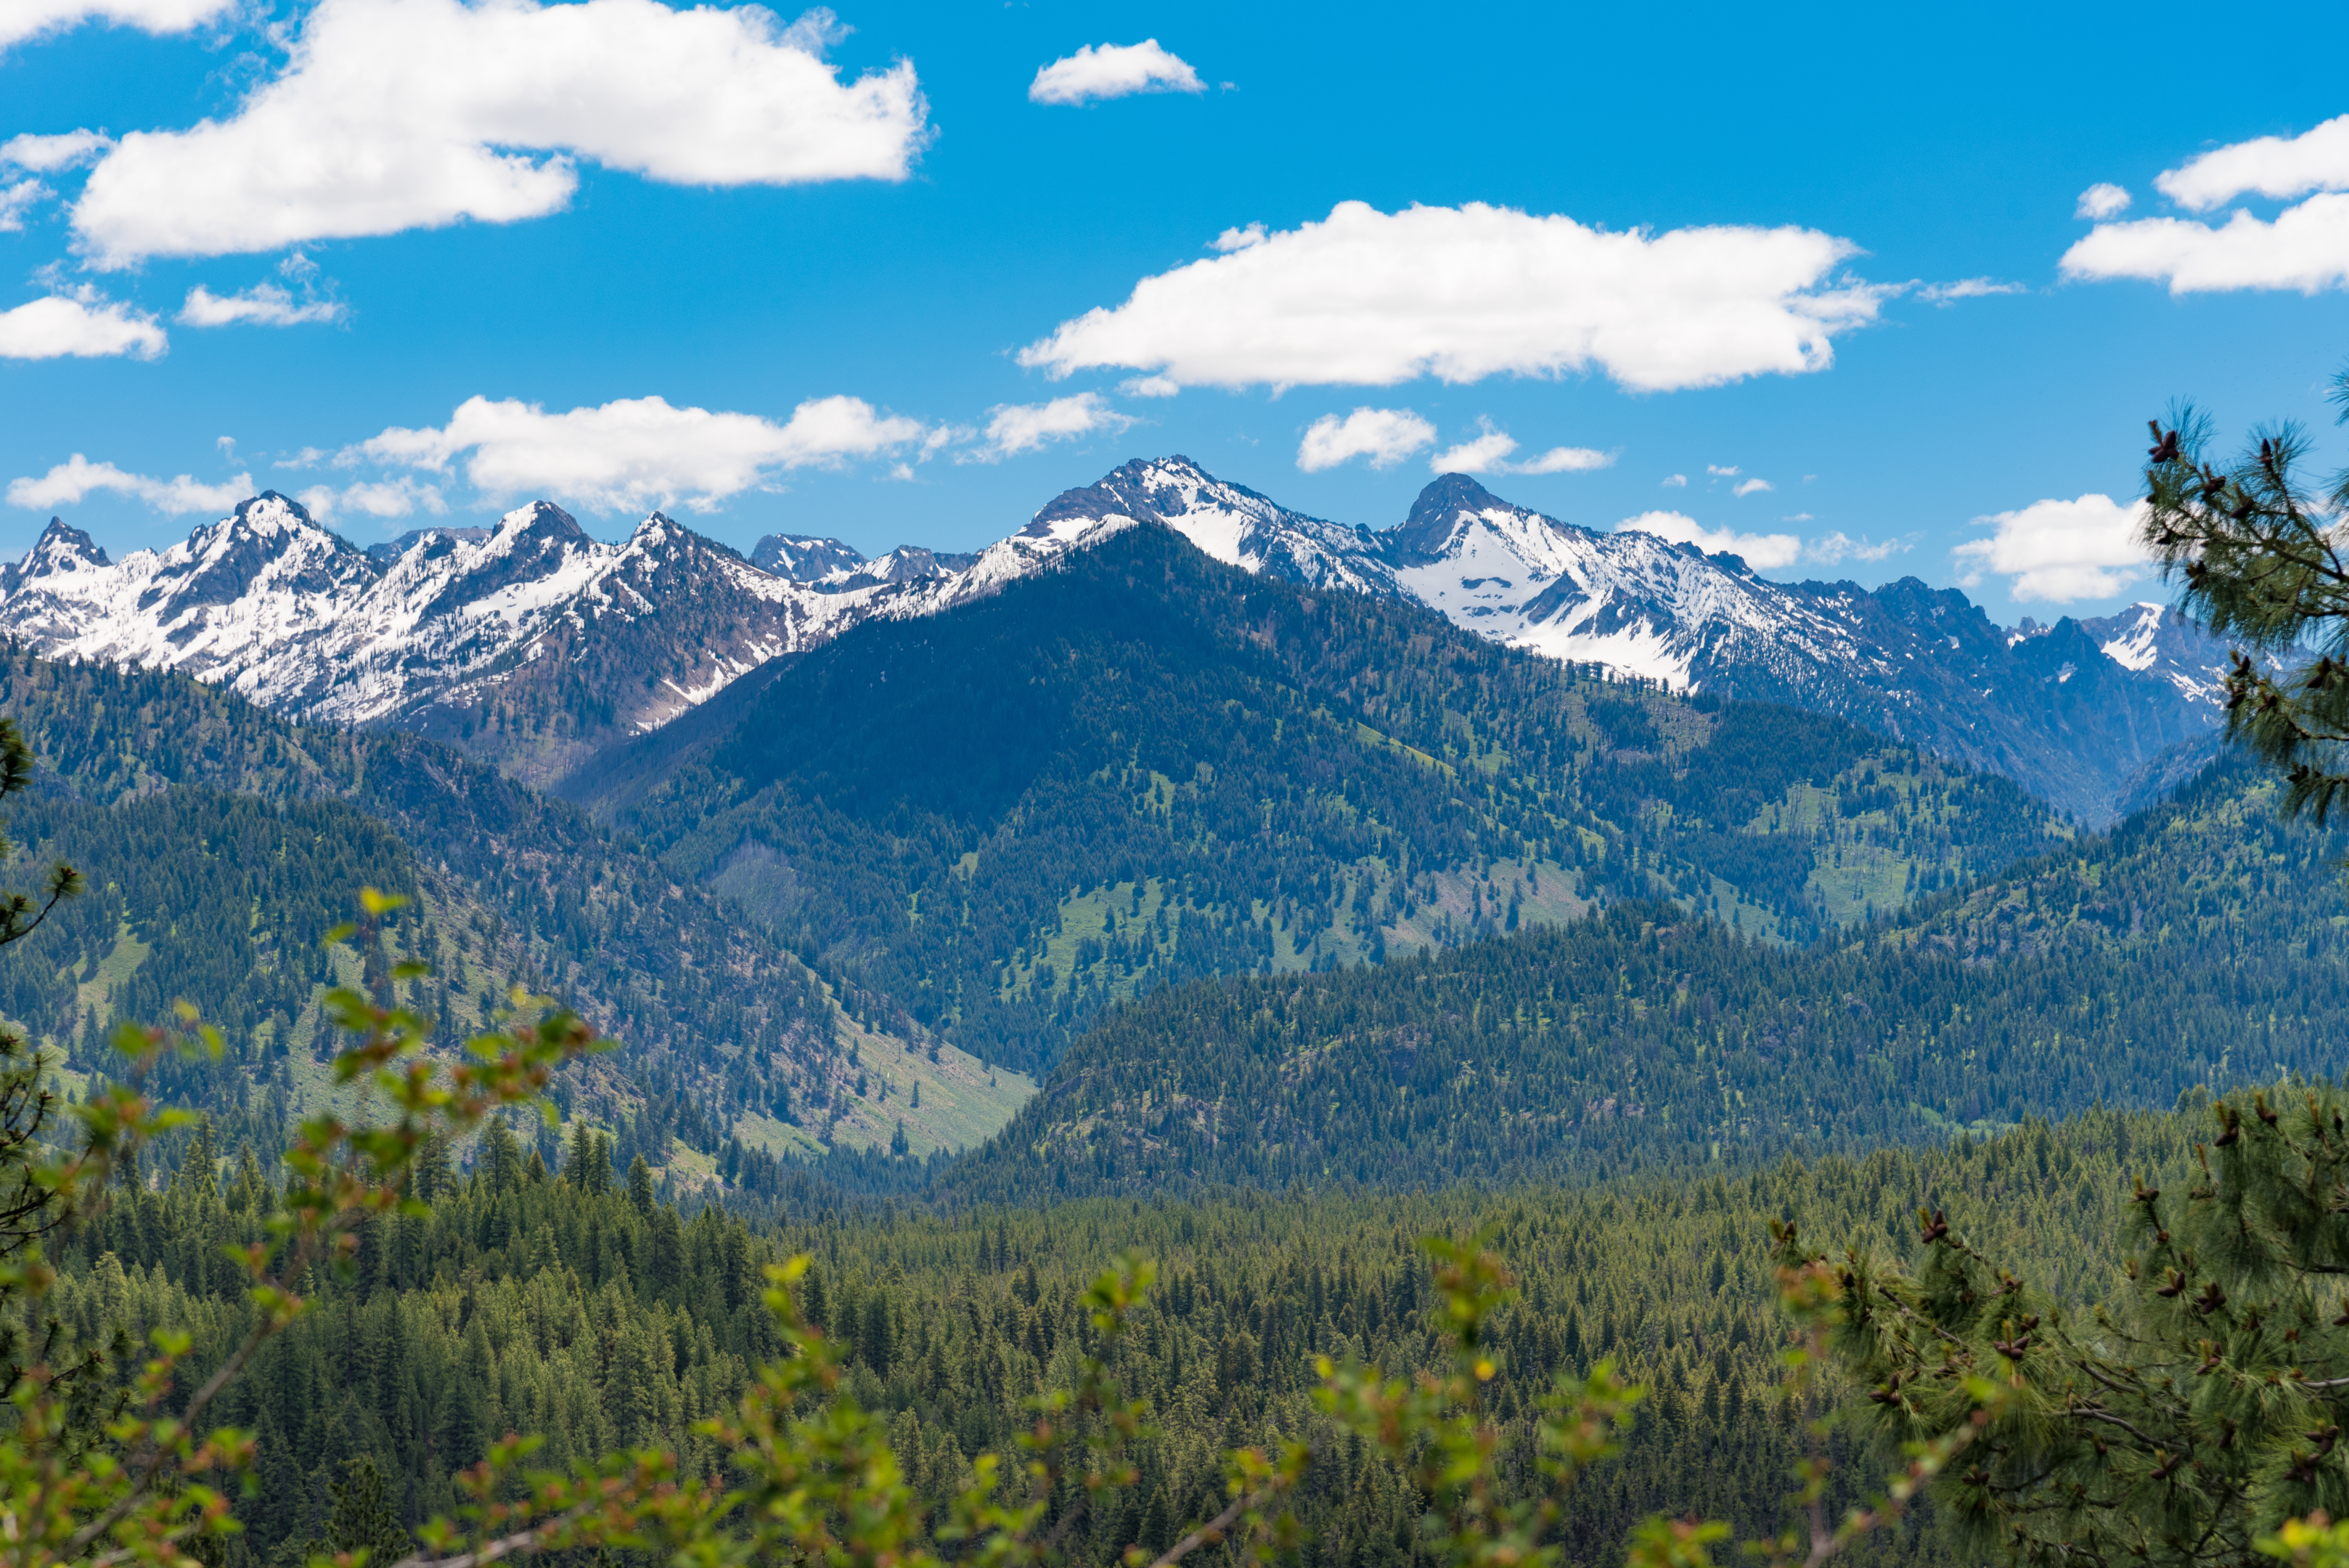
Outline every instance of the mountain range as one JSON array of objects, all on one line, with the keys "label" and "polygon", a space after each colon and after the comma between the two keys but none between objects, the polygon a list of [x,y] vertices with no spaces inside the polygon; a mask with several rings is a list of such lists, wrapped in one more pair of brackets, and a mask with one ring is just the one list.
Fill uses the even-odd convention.
[{"label": "mountain range", "polygon": [[971,556],[906,547],[870,561],[839,540],[773,535],[747,559],[657,512],[616,545],[594,540],[561,508],[542,501],[507,514],[492,529],[426,528],[364,550],[323,527],[295,501],[267,492],[169,548],[112,559],[84,533],[55,518],[26,557],[0,572],[0,631],[45,657],[182,670],[304,722],[392,727],[441,739],[528,782],[554,785],[607,749],[657,731],[778,657],[805,651],[866,620],[918,618],[954,608],[1132,525],[1161,524],[1213,558],[1278,580],[1416,602],[1490,639],[1681,689],[1807,707],[2013,779],[2083,823],[2109,822],[2147,768],[2216,726],[2225,649],[2176,617],[2146,604],[2110,618],[2001,628],[1961,594],[1905,578],[1873,591],[1847,582],[1783,584],[1756,576],[1742,560],[1637,532],[1596,533],[1506,503],[1460,473],[1430,483],[1402,524],[1379,532],[1312,518],[1175,457],[1128,462],[1093,485],[1062,493],[1011,535]]}]

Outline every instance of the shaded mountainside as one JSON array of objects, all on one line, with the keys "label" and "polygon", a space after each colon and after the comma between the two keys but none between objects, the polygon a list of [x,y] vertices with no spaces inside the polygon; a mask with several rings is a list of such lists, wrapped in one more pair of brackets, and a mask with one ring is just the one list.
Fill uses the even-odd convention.
[{"label": "shaded mountainside", "polygon": [[[94,1033],[121,1019],[152,1019],[183,998],[231,1027],[237,1055],[199,1098],[217,1106],[273,1081],[299,1097],[320,1046],[312,989],[330,977],[390,992],[389,962],[412,956],[433,961],[438,978],[398,988],[455,1037],[481,1025],[516,983],[567,997],[626,1046],[557,1085],[564,1111],[606,1124],[678,1127],[700,1157],[697,1179],[734,1137],[781,1153],[885,1142],[904,1116],[915,1153],[983,1137],[1019,1096],[1016,1084],[991,1088],[978,1064],[916,1036],[887,1002],[821,973],[721,901],[607,836],[586,815],[415,736],[295,727],[231,694],[175,674],[58,666],[14,652],[0,660],[0,711],[18,718],[43,763],[40,796],[12,812],[11,831],[35,851],[87,866],[94,895],[61,909],[49,929],[0,954],[0,1008],[87,1069],[107,1064]],[[315,949],[321,932],[352,914],[364,884],[417,895],[419,908],[391,923],[383,952],[347,951],[331,965]],[[921,1112],[858,1092],[919,1071],[931,1089]],[[670,1163],[665,1132],[651,1149],[654,1164]]]},{"label": "shaded mountainside", "polygon": [[599,802],[678,872],[719,890],[972,1054],[1027,1068],[1046,1064],[1103,1004],[1173,981],[1209,975],[1319,970],[1567,919],[1617,897],[1671,898],[1746,931],[1798,940],[2036,852],[2065,830],[2007,781],[1953,769],[1834,720],[1785,709],[1693,701],[1493,644],[1403,600],[1309,588],[1217,564],[1165,528],[1145,523],[944,617],[866,624],[779,669],[727,727],[678,757],[647,741],[645,768],[614,767],[615,794]]},{"label": "shaded mountainside", "polygon": [[1929,900],[1908,919],[1808,953],[1769,948],[1658,907],[1623,903],[1579,923],[1369,970],[1175,988],[1117,1010],[1075,1045],[999,1139],[941,1178],[942,1196],[999,1201],[1040,1192],[1133,1193],[1195,1184],[1504,1182],[1932,1138],[2104,1104],[2162,1107],[2188,1088],[2349,1070],[2349,899],[2335,871],[2349,836],[2278,822],[2266,780],[2237,765],[2211,771],[2182,799],[1973,888]]}]

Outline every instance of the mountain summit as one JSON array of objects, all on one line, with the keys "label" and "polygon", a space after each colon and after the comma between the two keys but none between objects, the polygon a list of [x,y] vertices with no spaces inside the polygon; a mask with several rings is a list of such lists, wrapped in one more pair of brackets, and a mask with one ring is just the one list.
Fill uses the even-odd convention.
[{"label": "mountain summit", "polygon": [[2216,728],[2224,649],[2155,606],[2103,619],[2001,629],[1961,594],[1907,578],[1871,591],[1850,582],[1784,584],[1759,577],[1738,560],[1636,532],[1597,533],[1508,503],[1463,473],[1435,478],[1400,524],[1380,532],[1313,518],[1177,456],[1133,461],[1047,504],[1019,531],[968,556],[906,547],[873,561],[835,539],[772,535],[745,559],[657,512],[617,545],[595,541],[563,509],[543,500],[509,513],[489,530],[429,527],[364,551],[321,526],[297,501],[267,491],[172,547],[111,559],[84,533],[55,519],[23,560],[0,570],[0,628],[47,657],[181,669],[304,720],[398,727],[442,737],[527,779],[551,784],[610,746],[655,732],[780,655],[804,651],[865,620],[914,618],[951,610],[1132,526],[1164,526],[1212,558],[1257,576],[1417,603],[1489,639],[1684,689],[1822,711],[2017,781],[2083,821],[2103,822],[2162,753]]}]

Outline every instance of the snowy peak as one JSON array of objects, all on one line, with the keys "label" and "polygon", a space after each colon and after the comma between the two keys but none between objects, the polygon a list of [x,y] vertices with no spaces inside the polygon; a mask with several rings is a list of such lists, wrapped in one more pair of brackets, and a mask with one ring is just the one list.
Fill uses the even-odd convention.
[{"label": "snowy peak", "polygon": [[318,525],[301,504],[271,490],[241,504],[232,516],[196,529],[188,540],[162,554],[139,602],[167,623],[181,621],[202,610],[233,606],[253,596],[281,596],[293,600],[316,599],[372,580],[378,570],[364,553]]},{"label": "snowy peak", "polygon": [[2158,606],[2009,633],[1957,592],[1906,579],[1869,591],[1851,583],[1776,584],[1723,558],[1640,532],[1596,532],[1513,504],[1463,473],[1437,477],[1397,525],[1379,533],[1310,517],[1176,455],[1132,462],[1047,504],[1022,527],[972,556],[905,546],[872,561],[836,539],[769,535],[748,559],[656,512],[617,545],[596,541],[561,508],[544,501],[514,509],[488,529],[429,527],[364,552],[321,527],[295,501],[267,492],[165,551],[140,550],[115,562],[81,531],[55,520],[20,563],[0,569],[0,628],[49,656],[175,667],[309,721],[399,726],[441,736],[526,778],[550,783],[613,741],[659,728],[769,659],[814,646],[864,620],[942,614],[1134,526],[1165,526],[1220,562],[1299,585],[1408,598],[1494,640],[1692,690],[1810,707],[2012,777],[2085,820],[2104,820],[2140,765],[2214,725],[2226,650]]},{"label": "snowy peak", "polygon": [[1461,533],[1480,517],[1516,514],[1537,516],[1499,500],[1471,476],[1462,473],[1446,473],[1426,485],[1414,502],[1404,522],[1383,535],[1389,556],[1400,565],[1425,565],[1444,558],[1457,550]]},{"label": "snowy peak", "polygon": [[1392,575],[1372,539],[1364,532],[1288,510],[1248,488],[1216,479],[1185,456],[1127,462],[1092,486],[1065,493],[1039,512],[1022,536],[1073,538],[1102,524],[1150,521],[1164,524],[1214,558],[1254,573],[1315,587],[1393,592]]},{"label": "snowy peak", "polygon": [[87,533],[53,516],[27,555],[10,569],[5,587],[8,592],[24,581],[57,574],[69,574],[103,568],[110,565],[108,556]]},{"label": "snowy peak", "polygon": [[2079,622],[2084,631],[2097,641],[2103,655],[2125,669],[2169,683],[2188,702],[2222,711],[2225,701],[2225,680],[2232,659],[2229,647],[2170,607],[2142,602],[2113,616]]},{"label": "snowy peak", "polygon": [[436,526],[408,531],[392,540],[371,545],[366,548],[365,554],[379,566],[387,567],[420,545],[428,558],[439,558],[450,553],[460,543],[478,543],[489,537],[490,530],[478,527],[448,527]]},{"label": "snowy peak", "polygon": [[854,573],[865,560],[860,552],[836,539],[792,535],[769,535],[759,540],[750,557],[750,565],[767,573],[796,582],[814,583]]}]

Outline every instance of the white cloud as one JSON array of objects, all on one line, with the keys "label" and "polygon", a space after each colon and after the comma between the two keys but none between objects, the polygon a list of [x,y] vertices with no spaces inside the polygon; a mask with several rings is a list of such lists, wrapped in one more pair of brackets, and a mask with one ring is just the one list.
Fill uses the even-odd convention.
[{"label": "white cloud", "polygon": [[1679,473],[1675,473],[1666,477],[1661,483],[1661,487],[1672,488],[1685,488],[1688,483],[1687,475]]},{"label": "white cloud", "polygon": [[465,476],[485,494],[531,493],[563,497],[583,506],[607,511],[636,510],[679,502],[702,510],[761,482],[774,471],[841,465],[850,459],[880,455],[922,441],[926,431],[916,420],[880,413],[861,400],[843,395],[804,401],[783,425],[752,414],[673,407],[657,396],[554,413],[513,399],[494,402],[476,395],[459,407],[444,428],[414,430],[394,427],[343,454],[337,461],[368,460],[444,472],[465,452]]},{"label": "white cloud", "polygon": [[1706,527],[1683,514],[1669,511],[1651,511],[1619,523],[1616,532],[1642,532],[1676,544],[1692,544],[1706,554],[1730,553],[1743,557],[1748,566],[1757,570],[1773,570],[1794,565],[1802,556],[1802,540],[1791,534],[1752,535]]},{"label": "white cloud", "polygon": [[2158,177],[2155,183],[2162,192],[2189,211],[2205,211],[2246,193],[2283,200],[2314,192],[2349,190],[2349,114],[2344,114],[2292,139],[2267,136],[2216,149]]},{"label": "white cloud", "polygon": [[1483,434],[1437,454],[1431,459],[1430,468],[1439,474],[1447,472],[1479,473],[1493,472],[1516,449],[1517,443],[1513,438],[1485,423]]},{"label": "white cloud", "polygon": [[1114,410],[1099,394],[1089,392],[1034,405],[1001,405],[990,410],[990,420],[984,432],[985,447],[958,456],[957,461],[989,462],[1037,450],[1050,442],[1075,438],[1098,431],[1121,432],[1136,421]]},{"label": "white cloud", "polygon": [[439,487],[404,475],[389,481],[354,483],[339,490],[328,484],[307,488],[296,497],[322,523],[338,514],[356,513],[380,519],[402,518],[421,511],[437,515],[446,514],[450,508]]},{"label": "white cloud", "polygon": [[2071,501],[2050,499],[1976,521],[1994,526],[1993,536],[1962,543],[1951,552],[1965,570],[1960,583],[1973,587],[1989,573],[2009,577],[2009,593],[2016,601],[2064,603],[2116,596],[2136,579],[2150,557],[2137,537],[2146,515],[2142,501],[2123,504],[2102,493],[2088,493]]},{"label": "white cloud", "polygon": [[2349,194],[2313,195],[2268,222],[2239,210],[2223,227],[2168,217],[2100,225],[2065,252],[2060,265],[2065,276],[2094,281],[2131,278],[2167,282],[2172,295],[2250,289],[2294,290],[2309,294],[2349,284]]},{"label": "white cloud", "polygon": [[2166,282],[2173,295],[2252,289],[2315,292],[2349,286],[2349,118],[2344,114],[2292,139],[2268,136],[2216,149],[2159,175],[2154,183],[2170,199],[2189,212],[2206,212],[2240,195],[2302,200],[2267,221],[2238,209],[2223,225],[2169,217],[2101,223],[2066,252],[2060,264],[2065,276],[2091,280],[2130,278]]},{"label": "white cloud", "polygon": [[1200,94],[1206,89],[1193,67],[1150,38],[1133,46],[1088,46],[1040,69],[1029,90],[1030,100],[1040,104],[1076,105],[1142,93],[1175,91]]},{"label": "white cloud", "polygon": [[1942,284],[1924,285],[1917,291],[1920,298],[1941,306],[1964,299],[2029,293],[2027,286],[2019,283],[1999,282],[1985,275]]},{"label": "white cloud", "polygon": [[1721,466],[1708,463],[1707,473],[1714,477],[1734,477],[1742,472],[1742,469],[1737,465]]},{"label": "white cloud", "polygon": [[1714,226],[1662,233],[1600,231],[1570,220],[1475,203],[1381,213],[1362,202],[1345,202],[1328,217],[1141,281],[1124,304],[1072,319],[1020,352],[1019,362],[1061,376],[1092,367],[1157,372],[1186,386],[1391,385],[1427,374],[1461,383],[1499,374],[1553,377],[1597,367],[1626,387],[1652,390],[1713,385],[1761,374],[1818,371],[1832,362],[1831,337],[1875,320],[1884,290],[1830,275],[1856,247],[1812,229]]},{"label": "white cloud", "polygon": [[457,0],[321,0],[302,25],[285,72],[250,95],[231,117],[181,131],[131,132],[98,163],[72,213],[80,247],[100,267],[129,266],[143,257],[263,252],[318,238],[376,235],[461,221],[508,223],[561,211],[578,184],[574,157],[673,184],[731,186],[865,178],[900,181],[926,138],[926,108],[909,61],[843,83],[820,52],[837,26],[822,10],[784,29],[763,6],[672,8],[655,0],[593,0],[548,6],[524,0],[468,5]]},{"label": "white cloud", "polygon": [[1590,472],[1611,466],[1616,457],[1615,453],[1590,449],[1561,446],[1552,449],[1537,456],[1507,466],[1509,472],[1524,474],[1543,474],[1568,472]]},{"label": "white cloud", "polygon": [[2124,187],[2107,182],[2100,182],[2091,186],[2081,193],[2075,210],[2075,218],[2097,221],[2106,220],[2116,216],[2131,204],[2131,196]]},{"label": "white cloud", "polygon": [[1757,476],[1743,481],[1733,488],[1733,494],[1741,498],[1753,493],[1772,492],[1775,488],[1770,483]]},{"label": "white cloud", "polygon": [[27,179],[0,186],[0,232],[16,232],[23,230],[25,215],[48,193],[47,188],[37,179]]},{"label": "white cloud", "polygon": [[1181,389],[1180,383],[1161,376],[1130,378],[1121,383],[1118,389],[1123,395],[1151,399],[1170,398],[1178,395]]},{"label": "white cloud", "polygon": [[112,139],[99,132],[81,130],[56,135],[20,134],[0,144],[0,162],[36,172],[57,172],[91,161],[114,144]]},{"label": "white cloud", "polygon": [[279,270],[299,289],[299,296],[284,286],[265,282],[240,294],[215,296],[201,284],[190,293],[177,319],[185,324],[202,327],[244,324],[276,327],[345,320],[349,311],[341,301],[317,296],[318,267],[298,252],[282,263]]},{"label": "white cloud", "polygon": [[178,317],[181,323],[198,327],[216,327],[241,324],[282,327],[316,322],[331,322],[343,319],[347,308],[337,300],[299,302],[285,288],[266,282],[241,294],[216,296],[201,284],[190,293]]},{"label": "white cloud", "polygon": [[186,33],[205,21],[231,11],[236,0],[9,0],[0,10],[0,48],[46,34],[66,30],[86,20],[96,20],[160,35]]},{"label": "white cloud", "polygon": [[41,359],[66,357],[98,358],[128,356],[150,360],[167,352],[168,337],[150,317],[88,291],[50,296],[0,313],[0,358]]},{"label": "white cloud", "polygon": [[257,492],[249,472],[219,483],[208,484],[183,473],[167,481],[128,472],[109,462],[90,463],[82,453],[74,453],[67,462],[57,465],[38,478],[22,476],[10,483],[5,495],[10,505],[35,510],[51,510],[76,505],[90,493],[104,491],[131,496],[167,514],[208,512],[222,514]]},{"label": "white cloud", "polygon": [[1244,227],[1235,227],[1225,230],[1212,242],[1211,247],[1222,254],[1253,247],[1266,242],[1269,237],[1265,224],[1260,222],[1251,222]]},{"label": "white cloud", "polygon": [[1368,457],[1373,469],[1386,469],[1437,440],[1436,427],[1412,410],[1359,407],[1342,420],[1331,413],[1314,421],[1304,433],[1297,456],[1297,467],[1307,472],[1325,471],[1357,457]]},{"label": "white cloud", "polygon": [[1565,472],[1588,472],[1612,465],[1616,454],[1585,448],[1557,447],[1521,462],[1507,461],[1519,445],[1512,437],[1497,430],[1487,416],[1477,420],[1481,434],[1431,459],[1431,466],[1435,472],[1546,474]]}]

